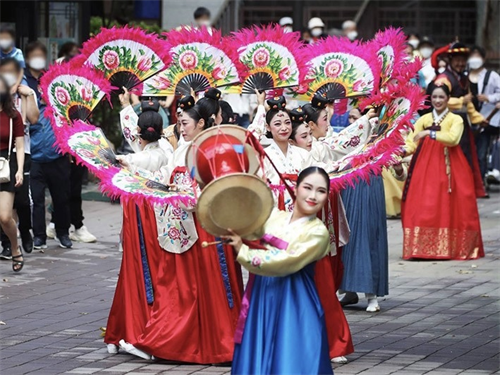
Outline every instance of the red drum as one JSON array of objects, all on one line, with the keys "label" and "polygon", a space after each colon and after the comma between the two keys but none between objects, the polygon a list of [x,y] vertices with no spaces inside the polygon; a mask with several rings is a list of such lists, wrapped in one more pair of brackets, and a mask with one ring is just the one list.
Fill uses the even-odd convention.
[{"label": "red drum", "polygon": [[228,235],[228,228],[247,239],[261,238],[257,232],[267,220],[274,206],[272,193],[265,182],[256,175],[260,165],[255,151],[247,142],[247,131],[239,126],[229,125],[223,125],[205,130],[194,139],[187,152],[186,159],[186,165],[191,174],[198,182],[203,187],[196,206],[197,216],[204,229],[209,233],[215,236]]}]

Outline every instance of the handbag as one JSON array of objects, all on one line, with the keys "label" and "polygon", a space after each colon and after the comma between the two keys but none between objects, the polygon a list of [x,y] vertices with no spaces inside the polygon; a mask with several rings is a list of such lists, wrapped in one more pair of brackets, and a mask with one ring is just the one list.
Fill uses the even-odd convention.
[{"label": "handbag", "polygon": [[12,145],[12,138],[13,134],[12,119],[10,119],[10,127],[9,144],[8,155],[7,159],[3,157],[0,157],[0,183],[5,183],[10,182],[10,160]]}]

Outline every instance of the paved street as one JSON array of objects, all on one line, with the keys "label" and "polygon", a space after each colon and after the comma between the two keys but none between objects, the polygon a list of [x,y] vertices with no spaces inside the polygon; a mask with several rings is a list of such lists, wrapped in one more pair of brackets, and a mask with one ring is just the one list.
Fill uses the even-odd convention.
[{"label": "paved street", "polygon": [[[487,374],[498,373],[500,344],[499,332],[500,290],[500,193],[494,191],[490,200],[479,200],[486,257],[476,261],[438,261],[408,262],[400,260],[402,237],[400,221],[389,221],[390,263],[390,295],[380,301],[382,312],[375,314],[366,313],[364,301],[359,307],[345,309],[351,327],[356,352],[348,357],[351,362],[342,366],[335,365],[335,374],[397,374],[406,375],[429,374]],[[121,206],[103,202],[84,202],[84,209],[87,228],[98,236],[99,242],[90,245],[76,244],[72,250],[59,249],[54,241],[49,241],[49,248],[43,253],[36,251],[26,257],[27,262],[22,274],[13,274],[10,261],[0,262],[0,335],[1,357],[0,372],[4,375],[31,374],[172,374],[226,374],[231,368],[144,361],[125,354],[108,355],[98,329],[105,326],[117,278],[121,256],[117,244],[121,221]]]}]

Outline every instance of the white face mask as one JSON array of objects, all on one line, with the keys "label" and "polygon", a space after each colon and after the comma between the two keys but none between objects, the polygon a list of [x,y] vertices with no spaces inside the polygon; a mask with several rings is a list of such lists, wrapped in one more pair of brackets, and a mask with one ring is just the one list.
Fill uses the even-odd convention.
[{"label": "white face mask", "polygon": [[17,76],[11,73],[4,73],[2,74],[7,83],[9,87],[12,87],[17,81]]},{"label": "white face mask", "polygon": [[0,42],[0,48],[4,50],[6,50],[10,48],[13,44],[13,41],[9,39],[1,39]]},{"label": "white face mask", "polygon": [[357,38],[358,34],[357,31],[353,31],[355,30],[348,32],[346,36],[352,41],[353,41]]},{"label": "white face mask", "polygon": [[289,33],[293,32],[293,28],[290,26],[285,26],[283,29],[283,30],[285,33]]},{"label": "white face mask", "polygon": [[415,49],[417,48],[419,44],[419,40],[417,39],[411,39],[413,40],[409,40],[408,43]]},{"label": "white face mask", "polygon": [[318,37],[323,34],[323,29],[318,27],[316,28],[311,29],[311,35],[314,37]]},{"label": "white face mask", "polygon": [[446,69],[445,67],[439,67],[438,69],[438,73],[440,73],[440,74],[444,72]]},{"label": "white face mask", "polygon": [[483,59],[480,57],[472,57],[468,59],[468,64],[470,69],[474,70],[478,69],[483,66]]},{"label": "white face mask", "polygon": [[211,25],[211,21],[209,20],[202,20],[197,23],[201,26],[210,27]]},{"label": "white face mask", "polygon": [[46,66],[46,61],[44,58],[40,57],[35,57],[29,60],[29,65],[32,69],[37,70],[41,70],[45,68]]},{"label": "white face mask", "polygon": [[420,53],[423,58],[426,59],[430,58],[433,52],[433,49],[430,47],[423,47],[420,49]]}]

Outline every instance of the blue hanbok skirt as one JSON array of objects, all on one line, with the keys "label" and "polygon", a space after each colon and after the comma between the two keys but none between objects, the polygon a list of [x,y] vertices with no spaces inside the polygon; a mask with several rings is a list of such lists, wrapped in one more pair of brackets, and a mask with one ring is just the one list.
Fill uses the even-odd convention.
[{"label": "blue hanbok skirt", "polygon": [[369,293],[383,296],[388,294],[388,245],[386,215],[384,189],[382,176],[371,176],[369,183],[362,181],[356,183],[355,187],[346,188],[342,193],[342,198],[346,210],[346,214],[351,231],[349,243],[343,248],[342,259],[344,266],[344,271],[341,289],[345,291]]}]

